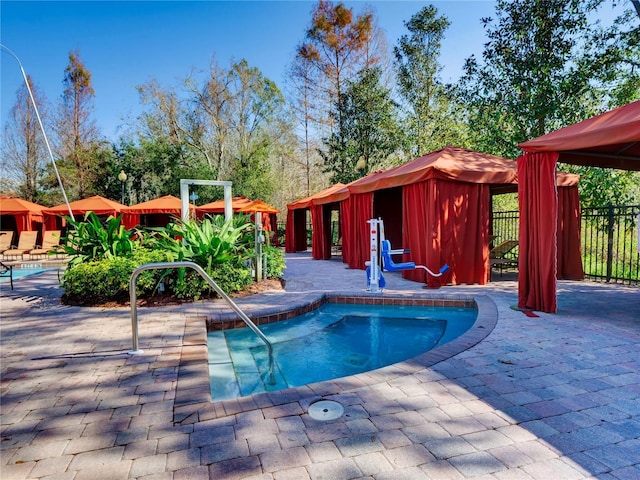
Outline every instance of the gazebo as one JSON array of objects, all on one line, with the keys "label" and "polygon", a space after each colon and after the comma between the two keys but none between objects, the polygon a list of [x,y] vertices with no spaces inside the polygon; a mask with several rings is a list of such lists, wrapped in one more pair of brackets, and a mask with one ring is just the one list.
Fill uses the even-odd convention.
[{"label": "gazebo", "polygon": [[[196,208],[196,215],[200,218],[207,214],[225,214],[225,204],[223,198],[203,205]],[[232,212],[238,212],[239,209],[251,203],[251,200],[244,196],[237,196],[232,198]]]},{"label": "gazebo", "polygon": [[[263,230],[270,231],[277,231],[277,219],[276,215],[280,211],[262,200],[251,200],[244,196],[237,196],[232,198],[232,209],[234,213],[244,213],[255,214],[257,211],[263,213],[262,226]],[[207,214],[224,215],[225,211],[224,200],[217,200],[196,208],[197,216],[200,218]]]},{"label": "gazebo", "polygon": [[[369,236],[366,221],[371,218],[382,218],[385,223],[385,236],[395,248],[406,248],[410,250],[409,260],[436,270],[445,263],[451,265],[450,273],[440,279],[428,277],[423,270],[410,270],[403,272],[405,278],[422,282],[434,287],[439,286],[442,281],[455,284],[485,284],[490,278],[489,248],[491,195],[518,190],[516,162],[499,157],[454,147],[446,147],[398,167],[368,175],[346,186],[337,188],[332,193],[322,192],[298,202],[310,205],[320,219],[314,221],[314,253],[316,249],[315,242],[326,242],[326,235],[322,229],[326,222],[326,210],[324,206],[339,202],[343,242],[343,260],[349,267],[362,269],[369,258]],[[579,247],[579,202],[577,189],[578,175],[561,174],[559,180],[563,187],[563,205],[562,234],[558,240],[562,246],[558,249],[562,270],[558,273],[564,277],[582,278],[583,274]],[[326,245],[317,247],[318,252],[326,251]]]},{"label": "gazebo", "polygon": [[[123,222],[126,228],[129,229],[139,225],[145,227],[164,227],[173,220],[181,218],[181,200],[173,195],[167,195],[148,201],[144,202],[128,207],[123,207]],[[195,213],[195,206],[190,204],[191,215]]]},{"label": "gazebo", "polygon": [[47,207],[22,199],[0,196],[0,230],[14,232],[14,238],[18,237],[22,231],[41,231],[43,219],[42,210]]},{"label": "gazebo", "polygon": [[520,144],[524,154],[518,158],[520,217],[520,251],[518,307],[553,313],[557,312],[556,278],[557,260],[555,236],[561,212],[560,196],[556,196],[556,165],[558,161],[572,164],[640,171],[640,100]]},{"label": "gazebo", "polygon": [[[116,217],[127,207],[118,202],[97,195],[88,198],[70,202],[69,206],[74,215],[78,217],[84,216],[87,212],[92,212],[101,217],[113,216]],[[47,230],[62,230],[66,224],[64,217],[68,215],[69,211],[66,204],[62,204],[54,207],[42,209],[44,225]],[[77,221],[82,218],[76,218]]]},{"label": "gazebo", "polygon": [[277,214],[281,211],[261,200],[254,200],[245,205],[238,210],[239,213],[248,213],[254,215],[259,212],[262,214],[262,230],[277,232]]},{"label": "gazebo", "polygon": [[[306,218],[308,209],[312,211],[312,226],[318,237],[317,242],[312,242],[313,256],[314,259],[323,259],[330,258],[330,231],[327,224],[330,220],[330,215],[318,215],[318,212],[322,212],[323,208],[312,209],[314,200],[321,201],[343,190],[346,186],[341,183],[337,183],[314,194],[291,203],[287,204],[287,211],[285,245],[285,251],[288,253],[294,253],[300,251],[305,251],[307,248]],[[339,197],[343,199],[348,197],[348,190],[343,191],[344,197]],[[333,200],[328,203],[334,203],[339,200]],[[316,218],[315,224],[313,218]]]}]

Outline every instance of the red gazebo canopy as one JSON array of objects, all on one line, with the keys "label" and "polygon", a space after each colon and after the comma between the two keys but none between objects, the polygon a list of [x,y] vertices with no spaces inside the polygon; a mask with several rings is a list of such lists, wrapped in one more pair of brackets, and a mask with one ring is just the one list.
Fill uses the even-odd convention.
[{"label": "red gazebo canopy", "polygon": [[9,215],[14,216],[18,235],[25,230],[31,231],[40,229],[43,219],[42,210],[46,207],[23,199],[3,196],[0,199],[0,216]]},{"label": "red gazebo canopy", "polygon": [[280,212],[279,210],[272,206],[261,200],[255,200],[238,209],[239,212],[248,213],[255,213],[259,212],[269,214],[276,214]]},{"label": "red gazebo canopy", "polygon": [[[148,201],[144,202],[128,207],[123,207],[123,218],[126,228],[132,228],[140,223],[141,220],[140,215],[165,215],[163,223],[168,223],[172,217],[181,218],[182,207],[181,200],[173,195],[167,195]],[[189,207],[192,214],[195,210],[195,206],[190,203]]]},{"label": "red gazebo canopy", "polygon": [[422,182],[431,179],[449,180],[468,183],[499,184],[510,184],[516,180],[516,165],[514,161],[488,154],[477,152],[456,147],[449,146],[443,149],[430,153],[400,166],[383,171],[373,173],[348,185],[349,193],[364,193]]},{"label": "red gazebo canopy", "polygon": [[[314,200],[326,199],[344,189],[345,185],[341,183],[337,183],[320,191],[291,203],[287,204],[286,234],[285,239],[285,250],[287,253],[306,250],[307,246],[306,229],[306,209],[310,208]],[[348,191],[345,197],[348,197]]]},{"label": "red gazebo canopy", "polygon": [[525,154],[518,158],[520,217],[520,241],[519,292],[518,306],[551,313],[557,312],[556,271],[558,267],[556,249],[557,220],[560,216],[557,189],[556,165],[558,161],[575,164],[640,171],[640,100],[629,104],[582,121],[520,144]]},{"label": "red gazebo canopy", "polygon": [[566,163],[629,170],[640,170],[640,100],[629,104],[525,142],[518,145],[525,152],[559,152],[558,161]]},{"label": "red gazebo canopy", "polygon": [[[69,205],[74,215],[82,216],[91,211],[98,215],[109,215],[116,216],[121,213],[126,206],[118,202],[97,195],[88,198],[70,202]],[[56,229],[57,217],[68,215],[69,211],[66,204],[61,204],[54,207],[43,209],[44,222],[47,229]]]},{"label": "red gazebo canopy", "polygon": [[[225,214],[225,204],[224,199],[220,199],[195,208],[199,217],[207,213],[214,213]],[[232,210],[236,212],[241,208],[251,203],[251,200],[244,196],[237,196],[232,198]]]}]

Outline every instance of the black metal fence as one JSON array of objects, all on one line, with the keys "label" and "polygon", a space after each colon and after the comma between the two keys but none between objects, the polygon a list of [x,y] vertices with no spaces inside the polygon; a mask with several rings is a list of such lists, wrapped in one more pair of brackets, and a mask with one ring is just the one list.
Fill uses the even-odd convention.
[{"label": "black metal fence", "polygon": [[[582,209],[581,228],[581,247],[584,271],[587,277],[595,280],[640,285],[640,268],[639,235],[638,224],[640,220],[640,206],[635,206],[614,206]],[[493,233],[496,237],[494,243],[509,239],[518,239],[518,224],[519,216],[518,211],[493,212]]]},{"label": "black metal fence", "polygon": [[[639,237],[640,205],[633,206],[614,206],[582,209],[581,228],[581,247],[584,271],[587,278],[602,281],[640,285],[640,266]],[[493,212],[492,231],[495,238],[492,243],[496,245],[505,240],[517,240],[519,231],[519,211],[504,211],[502,212]],[[332,243],[337,243],[339,234],[336,220],[332,222]],[[307,232],[311,231],[310,222],[307,226]],[[278,225],[284,230],[284,223]]]}]

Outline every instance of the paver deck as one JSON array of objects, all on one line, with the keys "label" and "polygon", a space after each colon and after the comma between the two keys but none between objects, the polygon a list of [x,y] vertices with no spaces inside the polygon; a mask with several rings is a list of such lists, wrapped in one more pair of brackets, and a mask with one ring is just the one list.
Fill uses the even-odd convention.
[{"label": "paver deck", "polygon": [[[517,302],[517,283],[506,280],[483,286],[451,286],[427,293],[489,299],[495,305],[498,321],[493,331],[477,345],[431,366],[406,365],[373,373],[367,381],[326,382],[277,394],[213,403],[202,397],[202,347],[200,338],[205,316],[226,308],[218,302],[200,302],[179,306],[139,309],[141,355],[131,355],[130,310],[61,306],[55,271],[18,280],[13,292],[1,285],[1,406],[0,479],[142,479],[146,480],[183,479],[423,479],[640,479],[640,288],[586,282],[559,282],[559,313],[531,317],[509,308]],[[364,290],[364,272],[345,269],[338,261],[314,261],[306,254],[287,255],[286,293],[271,292],[237,300],[248,312],[305,300],[329,291],[346,293]],[[345,416],[330,422],[313,421],[306,412],[309,404],[320,398],[338,401],[345,407]],[[386,294],[425,295],[421,285],[388,275]],[[197,398],[188,415],[181,410],[184,398]]]}]

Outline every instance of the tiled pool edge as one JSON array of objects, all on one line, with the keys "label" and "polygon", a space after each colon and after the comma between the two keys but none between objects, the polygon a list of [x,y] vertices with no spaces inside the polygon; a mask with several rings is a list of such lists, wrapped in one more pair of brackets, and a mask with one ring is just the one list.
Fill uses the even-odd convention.
[{"label": "tiled pool edge", "polygon": [[[382,299],[383,304],[448,306],[475,306],[479,310],[476,322],[465,334],[446,344],[409,360],[372,371],[348,377],[272,392],[234,399],[212,402],[210,393],[206,325],[209,319],[203,316],[186,316],[174,405],[174,424],[189,424],[261,408],[266,408],[299,401],[306,405],[323,396],[337,394],[357,388],[382,382],[401,375],[411,374],[429,367],[471,348],[489,335],[497,323],[497,306],[488,296],[453,296],[447,295],[433,296],[380,296],[332,293],[300,297],[298,302],[286,310],[281,307],[258,307],[244,310],[253,319],[267,319],[274,321],[285,312],[294,312],[298,314],[308,306],[310,310],[324,302],[364,303],[371,298]],[[216,316],[227,321],[230,317],[224,313]]]}]

